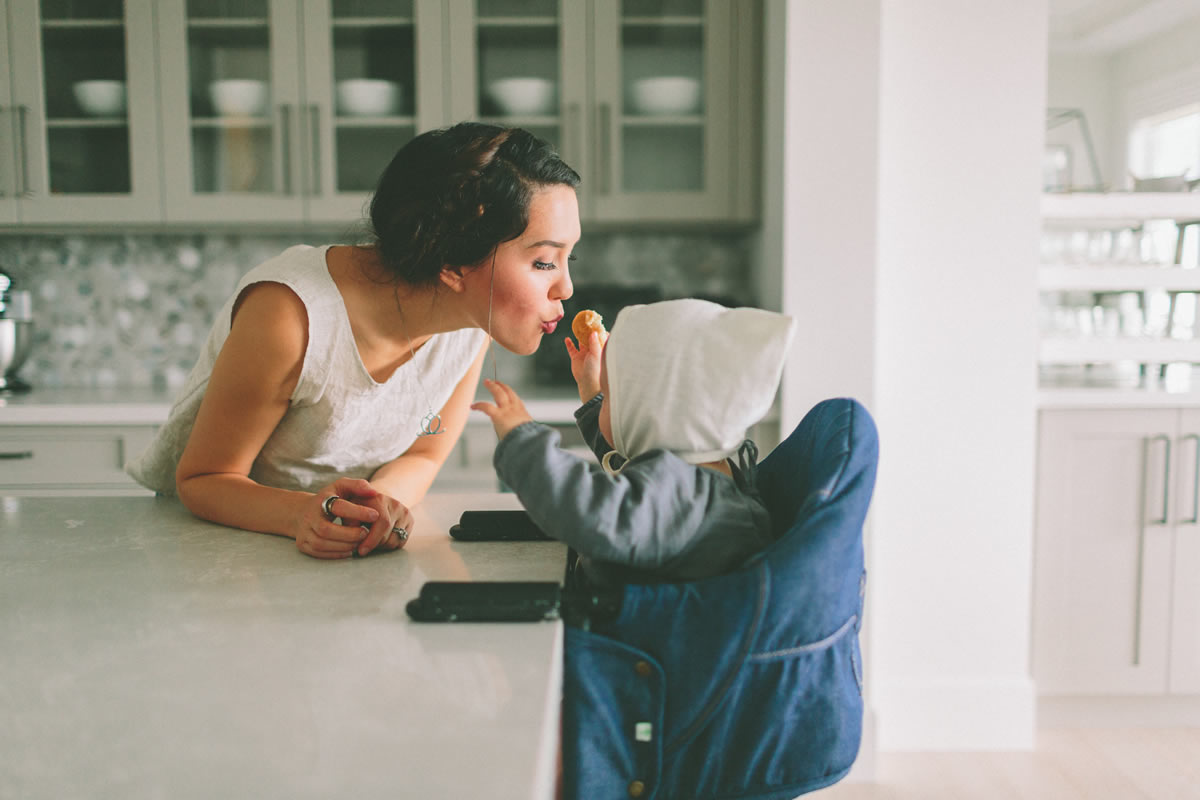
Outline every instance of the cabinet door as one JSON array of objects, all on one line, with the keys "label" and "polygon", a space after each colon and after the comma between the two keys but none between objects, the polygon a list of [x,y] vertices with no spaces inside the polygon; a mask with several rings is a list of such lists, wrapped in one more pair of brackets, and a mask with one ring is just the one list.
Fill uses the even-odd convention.
[{"label": "cabinet door", "polygon": [[1034,618],[1034,675],[1042,694],[1160,693],[1166,691],[1170,604],[1172,520],[1176,496],[1169,489],[1178,418],[1176,410],[1090,411],[1043,411],[1040,416]]},{"label": "cabinet door", "polygon": [[12,74],[10,106],[16,144],[16,173],[20,187],[18,209],[20,221],[30,223],[64,222],[157,221],[162,217],[159,193],[156,82],[152,0],[98,0],[84,4],[59,0],[26,0],[8,3]]},{"label": "cabinet door", "polygon": [[223,221],[300,223],[305,215],[301,163],[305,156],[302,138],[304,124],[301,91],[301,14],[297,0],[162,0],[156,5],[161,62],[161,100],[167,219],[176,222]]},{"label": "cabinet door", "polygon": [[[21,190],[20,178],[18,174],[18,112],[12,103],[11,82],[8,76],[0,76],[0,224],[13,223],[17,221],[17,195]],[[9,63],[7,54],[9,46],[7,0],[0,0],[0,47],[4,48],[4,52],[0,54],[0,63],[7,72]]]},{"label": "cabinet door", "polygon": [[1170,679],[1169,690],[1174,693],[1200,694],[1200,411],[1189,409],[1181,412],[1180,436],[1177,443],[1179,468],[1176,494],[1179,499],[1176,516],[1174,548]]},{"label": "cabinet door", "polygon": [[310,219],[342,225],[358,219],[383,170],[399,148],[420,132],[444,124],[443,8],[439,0],[307,0],[303,3],[304,33],[303,180]]},{"label": "cabinet door", "polygon": [[585,105],[587,101],[587,3],[574,0],[451,0],[448,22],[449,121],[474,120],[524,128],[550,142],[568,163],[582,174],[585,160]]},{"label": "cabinet door", "polygon": [[591,174],[587,174],[589,217],[605,220],[666,220],[727,219],[732,212],[735,194],[731,180],[734,140],[731,77],[734,73],[734,26],[740,19],[729,0],[615,1],[592,3],[594,104],[588,126],[593,133],[594,156]]}]

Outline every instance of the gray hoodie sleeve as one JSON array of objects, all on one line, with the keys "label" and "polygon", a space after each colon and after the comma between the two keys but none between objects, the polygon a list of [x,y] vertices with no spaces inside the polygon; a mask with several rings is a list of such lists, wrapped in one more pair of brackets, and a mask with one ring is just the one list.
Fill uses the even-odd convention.
[{"label": "gray hoodie sleeve", "polygon": [[604,397],[602,393],[598,393],[574,412],[577,427],[586,442],[598,459],[602,459],[610,451],[614,449],[599,430],[599,411]]},{"label": "gray hoodie sleeve", "polygon": [[610,475],[598,464],[560,449],[560,434],[534,421],[516,427],[498,444],[493,461],[500,479],[517,494],[534,523],[587,558],[645,569],[667,566],[696,543],[695,532],[705,525],[734,510],[728,507],[732,482],[711,471],[692,466],[666,451],[655,450],[631,460],[618,475]]}]

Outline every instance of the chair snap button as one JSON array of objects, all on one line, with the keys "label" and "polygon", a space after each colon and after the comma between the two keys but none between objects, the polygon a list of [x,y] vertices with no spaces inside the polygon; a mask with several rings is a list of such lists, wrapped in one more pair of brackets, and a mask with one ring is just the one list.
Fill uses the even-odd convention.
[{"label": "chair snap button", "polygon": [[639,780],[633,780],[628,787],[628,792],[631,797],[637,798],[642,796],[645,791],[645,784]]},{"label": "chair snap button", "polygon": [[652,671],[650,664],[644,660],[639,660],[634,667],[636,674],[642,677],[647,677],[651,675]]}]

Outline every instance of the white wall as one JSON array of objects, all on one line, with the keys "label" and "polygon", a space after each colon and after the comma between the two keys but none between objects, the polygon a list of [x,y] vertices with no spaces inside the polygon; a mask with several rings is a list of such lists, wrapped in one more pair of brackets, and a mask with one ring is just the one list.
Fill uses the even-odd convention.
[{"label": "white wall", "polygon": [[1035,321],[1040,173],[1046,88],[1047,12],[1045,0],[1009,4],[978,0],[767,0],[787,12],[781,151],[767,168],[780,170],[776,196],[767,196],[764,240],[779,237],[782,304],[802,325],[783,385],[783,429],[788,430],[817,398],[849,394],[864,400],[881,430],[881,465],[869,532],[868,699],[877,713],[881,749],[1023,748],[1032,746],[1035,697],[1028,673],[1035,421]]}]

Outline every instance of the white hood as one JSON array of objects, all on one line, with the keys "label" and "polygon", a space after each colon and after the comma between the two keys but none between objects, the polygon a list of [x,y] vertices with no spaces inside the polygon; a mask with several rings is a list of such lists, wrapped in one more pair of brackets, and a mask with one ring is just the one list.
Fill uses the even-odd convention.
[{"label": "white hood", "polygon": [[746,437],[747,429],[765,416],[773,400],[794,330],[794,321],[785,315],[754,308],[729,308],[703,300],[685,299],[625,307],[613,324],[605,358],[614,448],[628,460],[656,447],[670,450],[691,464],[716,461],[734,454]]}]

